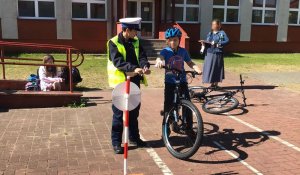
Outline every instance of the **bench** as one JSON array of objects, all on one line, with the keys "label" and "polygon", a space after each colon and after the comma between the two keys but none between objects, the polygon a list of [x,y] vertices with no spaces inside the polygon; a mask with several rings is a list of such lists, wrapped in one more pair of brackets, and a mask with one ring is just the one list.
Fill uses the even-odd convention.
[{"label": "bench", "polygon": [[24,80],[0,80],[0,90],[24,90],[25,88],[25,86],[28,81]]},{"label": "bench", "polygon": [[22,108],[38,108],[55,107],[59,107],[66,106],[75,102],[80,102],[81,96],[82,98],[82,93],[80,92],[72,92],[72,93],[68,91],[51,91],[47,92],[39,91],[35,91],[15,90],[0,90],[0,108],[7,108],[11,109]]}]

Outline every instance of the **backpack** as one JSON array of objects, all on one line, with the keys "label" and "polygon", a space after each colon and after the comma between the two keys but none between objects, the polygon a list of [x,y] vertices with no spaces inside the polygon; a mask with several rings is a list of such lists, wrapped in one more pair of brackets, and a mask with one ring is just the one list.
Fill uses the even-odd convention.
[{"label": "backpack", "polygon": [[39,79],[37,75],[33,74],[32,74],[27,78],[28,82],[27,84],[26,82],[25,89],[27,91],[38,91],[40,90],[39,83]]},{"label": "backpack", "polygon": [[[82,82],[82,78],[79,71],[76,67],[73,67],[72,70],[72,79],[74,84],[76,84]],[[69,83],[69,69],[65,67],[63,69],[62,67],[61,74],[60,73],[59,77],[64,79],[66,84]]]}]

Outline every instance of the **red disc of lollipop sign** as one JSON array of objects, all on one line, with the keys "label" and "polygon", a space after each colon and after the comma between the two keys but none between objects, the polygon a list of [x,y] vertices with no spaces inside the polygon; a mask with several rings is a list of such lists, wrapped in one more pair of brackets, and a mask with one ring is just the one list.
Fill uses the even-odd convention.
[{"label": "red disc of lollipop sign", "polygon": [[123,111],[124,132],[124,175],[127,175],[127,164],[128,150],[129,130],[129,111],[133,110],[134,109],[140,104],[141,100],[141,93],[139,87],[135,84],[131,82],[130,83],[130,78],[128,75],[126,82],[120,84],[116,86],[112,93],[112,102],[114,106]]}]

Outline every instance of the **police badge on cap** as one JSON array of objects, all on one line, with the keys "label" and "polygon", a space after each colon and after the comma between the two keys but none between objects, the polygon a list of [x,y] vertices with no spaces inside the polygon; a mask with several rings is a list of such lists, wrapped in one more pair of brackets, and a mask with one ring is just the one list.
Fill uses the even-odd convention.
[{"label": "police badge on cap", "polygon": [[142,18],[138,17],[134,18],[123,18],[119,20],[122,25],[122,28],[126,28],[133,29],[139,31],[140,31],[140,29],[139,25],[141,22]]}]

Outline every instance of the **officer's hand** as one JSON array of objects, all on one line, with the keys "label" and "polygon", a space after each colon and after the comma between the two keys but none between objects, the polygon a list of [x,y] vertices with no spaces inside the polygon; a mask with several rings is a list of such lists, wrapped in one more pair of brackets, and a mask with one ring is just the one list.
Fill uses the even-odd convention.
[{"label": "officer's hand", "polygon": [[143,70],[143,74],[149,75],[151,73],[151,69],[150,71],[149,68],[145,66]]},{"label": "officer's hand", "polygon": [[139,68],[137,68],[133,71],[136,73],[140,75],[143,74],[143,69]]}]

